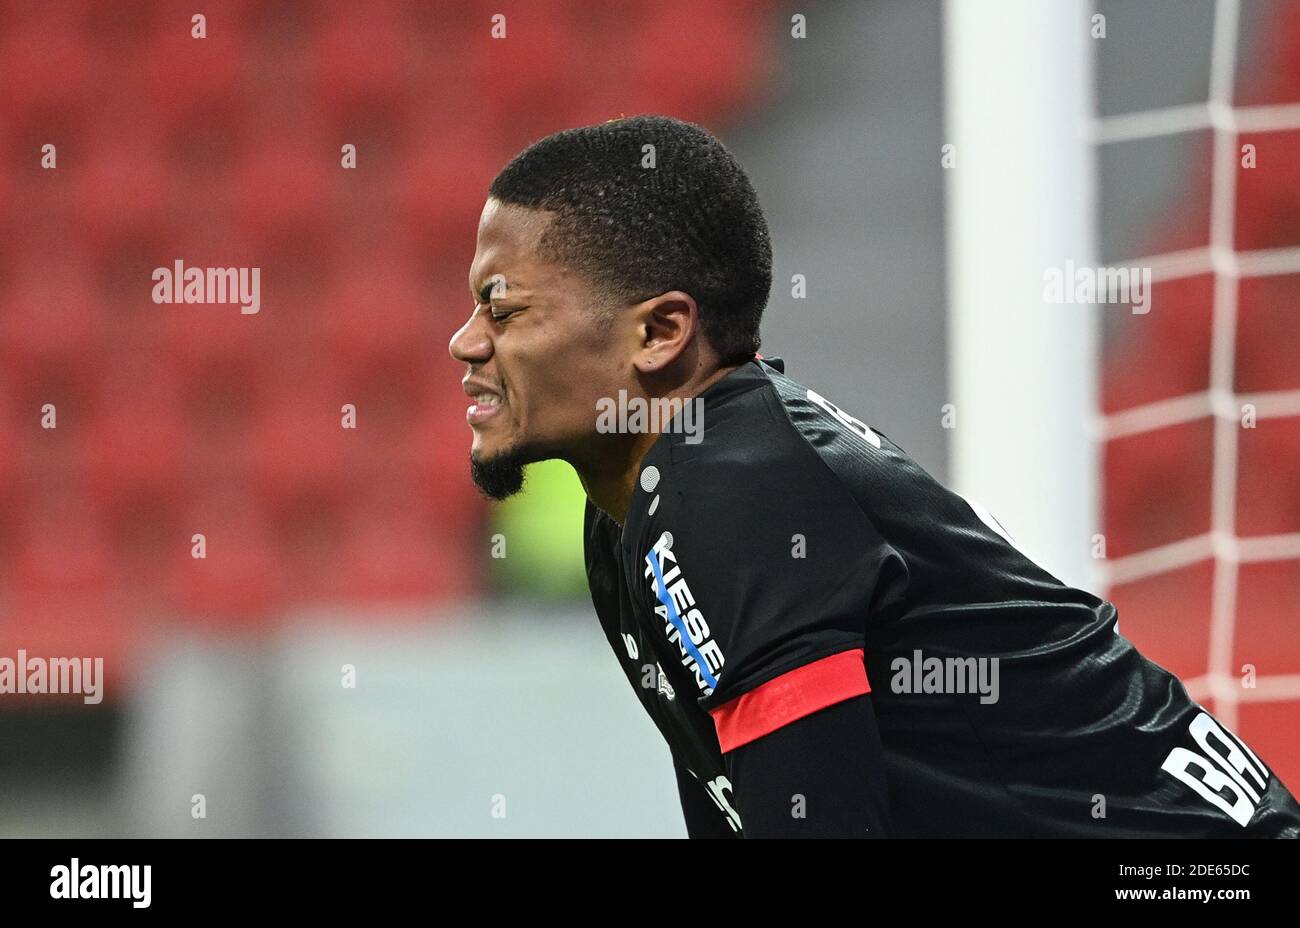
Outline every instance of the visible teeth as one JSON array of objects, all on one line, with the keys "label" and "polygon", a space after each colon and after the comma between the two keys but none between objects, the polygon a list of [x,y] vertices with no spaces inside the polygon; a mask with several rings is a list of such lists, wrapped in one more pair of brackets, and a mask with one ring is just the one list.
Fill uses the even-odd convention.
[{"label": "visible teeth", "polygon": [[501,400],[496,395],[484,393],[475,396],[476,403],[480,405],[493,406],[498,406]]}]

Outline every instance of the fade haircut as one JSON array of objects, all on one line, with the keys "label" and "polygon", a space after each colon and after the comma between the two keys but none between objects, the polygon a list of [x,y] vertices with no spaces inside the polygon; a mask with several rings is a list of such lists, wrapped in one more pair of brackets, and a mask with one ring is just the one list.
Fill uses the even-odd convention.
[{"label": "fade haircut", "polygon": [[760,324],[771,286],[771,245],[766,221],[748,176],[722,143],[702,127],[666,116],[647,114],[561,131],[537,141],[513,158],[491,183],[489,196],[502,202],[556,213],[541,241],[542,258],[580,273],[609,307],[636,303],[672,290],[682,290],[697,300],[702,331],[724,365],[746,360],[760,348]]}]

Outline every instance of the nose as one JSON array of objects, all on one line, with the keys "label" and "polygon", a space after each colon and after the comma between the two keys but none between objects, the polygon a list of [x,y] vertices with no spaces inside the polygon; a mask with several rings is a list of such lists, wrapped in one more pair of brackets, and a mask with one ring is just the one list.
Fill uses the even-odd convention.
[{"label": "nose", "polygon": [[467,363],[481,363],[491,357],[492,347],[488,327],[484,324],[485,314],[480,311],[480,307],[476,307],[468,320],[452,337],[449,344],[449,353],[453,359]]}]

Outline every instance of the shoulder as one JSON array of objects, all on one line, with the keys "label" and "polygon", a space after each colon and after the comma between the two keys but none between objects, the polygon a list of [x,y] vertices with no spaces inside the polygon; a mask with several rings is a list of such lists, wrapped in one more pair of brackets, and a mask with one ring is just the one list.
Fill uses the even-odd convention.
[{"label": "shoulder", "polygon": [[734,569],[742,559],[754,564],[783,562],[809,544],[821,552],[869,547],[876,533],[849,489],[791,423],[771,385],[754,390],[742,404],[730,404],[711,422],[707,405],[702,440],[692,445],[679,434],[656,444],[643,461],[630,500],[624,542],[627,556],[642,558],[668,537],[667,544],[711,569]]},{"label": "shoulder", "polygon": [[755,365],[726,378],[726,392],[705,391],[694,410],[694,429],[668,433],[651,448],[642,462],[629,507],[629,523],[698,514],[744,520],[760,517],[770,520],[792,510],[805,514],[822,509],[857,509],[852,496],[815,447],[815,437],[799,419],[826,413],[816,406],[808,413],[807,399],[792,381]]}]

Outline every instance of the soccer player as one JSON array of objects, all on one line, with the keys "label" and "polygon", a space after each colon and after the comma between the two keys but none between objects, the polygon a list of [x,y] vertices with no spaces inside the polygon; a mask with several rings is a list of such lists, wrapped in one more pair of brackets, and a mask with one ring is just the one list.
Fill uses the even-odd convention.
[{"label": "soccer player", "polygon": [[494,178],[481,218],[469,281],[475,309],[449,345],[452,356],[467,365],[472,477],[484,493],[497,500],[519,491],[527,463],[558,457],[573,465],[588,496],[584,527],[587,570],[594,607],[617,660],[670,748],[690,836],[1300,836],[1300,807],[1278,778],[1251,749],[1189,697],[1179,680],[1141,655],[1118,631],[1112,604],[1066,585],[1021,553],[992,517],[934,480],[889,439],[786,375],[781,361],[758,354],[760,321],[771,284],[771,249],[765,218],[744,171],[716,139],[697,126],[661,116],[638,116],[556,133],[526,148]]}]

